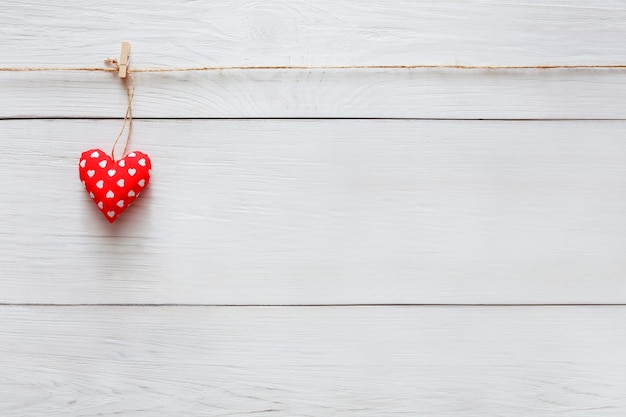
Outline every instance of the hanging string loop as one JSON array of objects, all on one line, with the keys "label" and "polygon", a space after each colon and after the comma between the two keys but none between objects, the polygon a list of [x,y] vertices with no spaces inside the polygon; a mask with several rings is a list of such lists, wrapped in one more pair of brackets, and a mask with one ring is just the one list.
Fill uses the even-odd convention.
[{"label": "hanging string loop", "polygon": [[[127,97],[127,106],[121,129],[113,145],[111,152],[111,157],[115,162],[115,150],[117,145],[125,130],[127,130],[127,135],[122,157],[126,155],[132,134],[133,120],[132,103],[135,91],[135,80],[129,68],[125,78],[120,78],[123,82]],[[112,58],[105,59],[105,64],[112,65],[115,67],[116,75],[119,70],[119,64],[117,60]]]}]

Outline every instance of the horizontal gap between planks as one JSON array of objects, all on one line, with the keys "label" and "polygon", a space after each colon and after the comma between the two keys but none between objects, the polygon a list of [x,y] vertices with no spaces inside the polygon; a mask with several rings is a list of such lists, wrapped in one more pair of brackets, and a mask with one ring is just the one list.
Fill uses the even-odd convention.
[{"label": "horizontal gap between planks", "polygon": [[[426,117],[422,118],[416,117],[138,117],[132,119],[135,121],[141,121],[162,120],[166,121],[179,120],[200,120],[198,121],[211,120],[367,120],[416,121],[483,121],[506,122],[554,122],[603,121],[626,121],[626,118],[432,118]],[[0,121],[33,120],[82,120],[86,121],[91,120],[116,120],[123,121],[124,117],[73,117],[0,117]]]},{"label": "horizontal gap between planks", "polygon": [[336,307],[449,307],[562,307],[625,307],[626,303],[422,303],[424,304],[417,303],[413,304],[409,303],[356,303],[334,304],[204,304],[182,303],[0,303],[0,307],[193,307],[223,307],[227,308],[234,307],[278,307],[301,308]]}]

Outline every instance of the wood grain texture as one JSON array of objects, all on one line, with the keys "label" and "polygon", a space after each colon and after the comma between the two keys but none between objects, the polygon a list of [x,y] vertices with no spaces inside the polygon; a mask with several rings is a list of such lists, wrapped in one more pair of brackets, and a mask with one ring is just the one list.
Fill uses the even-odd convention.
[{"label": "wood grain texture", "polygon": [[[623,105],[626,95],[626,71],[602,70],[496,70],[346,70],[276,71],[244,70],[192,73],[136,74],[137,88],[134,103],[134,117],[165,118],[436,118],[459,119],[626,119],[626,110]],[[122,84],[114,74],[64,72],[60,73],[0,73],[0,118],[121,117],[125,110],[125,94]]]},{"label": "wood grain texture", "polygon": [[[0,305],[0,401],[1,417],[150,416],[392,416],[623,417],[626,413],[626,306],[395,307],[387,304],[626,303],[626,121],[579,121],[575,119],[625,119],[626,72],[610,70],[523,71],[395,70],[315,70],[305,71],[224,71],[193,73],[137,74],[136,117],[160,119],[136,123],[134,146],[151,154],[155,169],[151,187],[114,226],[104,221],[77,179],[77,158],[83,150],[98,146],[108,150],[122,122],[88,119],[120,117],[125,107],[122,86],[112,74],[66,72],[0,73],[0,118],[67,118],[71,120],[0,120]],[[472,64],[476,65],[626,64],[626,3],[616,0],[593,4],[587,1],[327,0],[202,2],[198,1],[0,1],[0,66],[101,66],[104,57],[117,56],[122,39],[133,42],[132,66]],[[166,120],[162,118],[358,118],[362,120]],[[314,304],[318,307],[246,307],[242,304]],[[382,304],[377,307],[336,307],[331,304]],[[80,304],[84,306],[14,306],[18,304]],[[237,307],[187,306],[183,304],[233,304]],[[415,120],[366,120],[362,118],[406,118]]]},{"label": "wood grain texture", "polygon": [[448,303],[626,303],[626,157],[626,122],[383,121],[351,120],[271,120],[139,121],[136,126],[133,146],[152,155],[154,171],[150,189],[112,226],[106,222],[77,181],[77,158],[83,150],[99,146],[108,149],[121,124],[117,121],[21,121],[0,121],[0,195],[0,301],[14,303],[186,303],[215,304]]},{"label": "wood grain texture", "polygon": [[45,308],[4,307],[0,309],[0,413],[11,417],[54,416],[225,416],[229,415],[366,417],[420,415],[542,417],[550,414],[571,417],[607,416],[622,417],[626,412],[626,311],[625,307],[525,308],[508,307],[490,308],[329,308],[170,308],[121,307]]},{"label": "wood grain texture", "polygon": [[185,66],[195,65],[290,65],[409,64],[413,63],[436,64],[625,64],[626,56],[622,40],[626,38],[626,6],[623,1],[613,0],[591,3],[584,0],[546,2],[542,0],[518,1],[468,1],[352,0],[282,1],[235,0],[223,3],[195,1],[141,1],[109,0],[98,3],[71,0],[65,1],[3,0],[0,18],[0,54],[3,66],[44,65],[100,65],[105,56],[118,56],[121,39],[133,41],[133,65]]},{"label": "wood grain texture", "polygon": [[[626,54],[622,40],[626,38],[626,5],[620,1],[606,1],[599,5],[580,0],[549,4],[543,1],[516,2],[486,1],[419,1],[263,1],[238,0],[225,3],[190,1],[135,2],[112,0],[97,4],[78,1],[50,2],[3,0],[0,26],[2,66],[101,66],[104,57],[117,56],[121,39],[133,41],[132,66],[263,65],[472,64],[477,65],[626,64]],[[223,71],[214,73],[138,75],[135,116],[177,118],[202,117],[374,117],[547,119],[560,118],[625,118],[624,101],[626,78],[625,71],[497,71],[419,70],[377,71],[349,70],[337,71],[315,70],[311,71]],[[124,109],[122,88],[110,73],[82,74],[70,73],[0,73],[0,117],[119,117]]]}]

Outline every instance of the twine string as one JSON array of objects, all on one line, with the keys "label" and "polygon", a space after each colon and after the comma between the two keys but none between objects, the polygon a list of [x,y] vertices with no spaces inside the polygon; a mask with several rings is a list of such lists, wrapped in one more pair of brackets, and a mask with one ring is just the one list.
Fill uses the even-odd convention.
[{"label": "twine string", "polygon": [[[116,161],[115,156],[115,149],[127,126],[128,126],[126,141],[122,155],[125,156],[127,152],[131,137],[133,124],[132,107],[132,103],[135,91],[135,81],[129,67],[126,78],[122,78],[127,97],[127,106],[121,130],[114,142],[111,152],[112,161]],[[106,64],[114,65],[115,68],[110,70],[118,72],[119,70],[119,64],[117,60],[109,58],[105,59]]]},{"label": "twine string", "polygon": [[[208,66],[186,67],[144,68],[136,68],[132,71],[137,73],[191,72],[196,71],[248,70],[318,70],[369,69],[448,69],[471,70],[537,70],[578,69],[611,69],[615,70],[626,69],[626,64],[596,64],[548,65],[460,65],[416,64],[414,65],[337,65],[303,66],[292,65],[282,66]],[[0,72],[34,72],[57,71],[83,71],[106,72],[116,72],[117,68],[95,67],[0,67]],[[113,63],[117,65],[117,61],[108,59],[106,63]]]}]

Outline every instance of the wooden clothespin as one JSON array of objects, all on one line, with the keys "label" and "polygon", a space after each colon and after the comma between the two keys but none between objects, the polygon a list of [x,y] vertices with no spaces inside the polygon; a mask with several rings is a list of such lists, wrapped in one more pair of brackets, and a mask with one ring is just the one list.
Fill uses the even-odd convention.
[{"label": "wooden clothespin", "polygon": [[119,78],[126,78],[128,71],[130,56],[130,51],[131,49],[130,42],[126,41],[123,41],[122,44],[119,65]]}]

